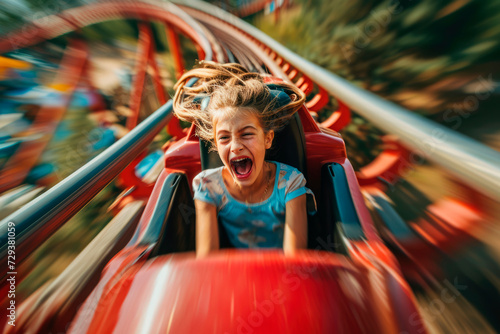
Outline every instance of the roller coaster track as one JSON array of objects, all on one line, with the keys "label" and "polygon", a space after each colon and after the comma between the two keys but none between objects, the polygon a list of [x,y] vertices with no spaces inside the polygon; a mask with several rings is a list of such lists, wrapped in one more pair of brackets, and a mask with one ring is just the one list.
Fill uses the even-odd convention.
[{"label": "roller coaster track", "polygon": [[[320,112],[333,95],[339,103],[339,108],[322,126],[338,131],[349,122],[351,110],[361,115],[387,134],[396,135],[406,148],[441,166],[470,187],[495,200],[500,202],[500,153],[482,144],[400,107],[352,84],[336,75],[302,58],[246,22],[205,2],[193,0],[176,0],[172,2],[150,1],[119,2],[107,1],[70,9],[43,19],[12,33],[0,41],[0,53],[31,46],[95,23],[121,18],[133,18],[143,22],[158,21],[166,24],[178,73],[182,72],[182,54],[175,34],[183,34],[193,41],[197,48],[199,59],[214,60],[220,62],[238,61],[250,69],[264,73],[268,73],[294,83],[308,95],[307,108],[313,112]],[[150,116],[136,126],[128,134],[80,169],[51,189],[0,222],[2,232],[0,258],[7,259],[7,224],[15,221],[17,241],[16,252],[18,266],[34,250],[67,221],[139,156],[162,128],[168,126],[169,131],[177,137],[185,136],[172,114],[172,101],[164,101],[163,105]],[[7,270],[3,267],[1,276],[4,283]],[[142,33],[150,35],[145,28]],[[135,94],[142,94],[140,88]]]}]

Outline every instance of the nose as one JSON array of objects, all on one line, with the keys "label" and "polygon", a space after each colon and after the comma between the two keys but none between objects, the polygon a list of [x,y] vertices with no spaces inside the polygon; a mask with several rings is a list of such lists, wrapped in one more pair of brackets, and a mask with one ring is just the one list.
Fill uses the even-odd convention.
[{"label": "nose", "polygon": [[242,144],[238,139],[234,139],[231,143],[231,152],[236,153],[242,150],[243,149],[243,145]]}]

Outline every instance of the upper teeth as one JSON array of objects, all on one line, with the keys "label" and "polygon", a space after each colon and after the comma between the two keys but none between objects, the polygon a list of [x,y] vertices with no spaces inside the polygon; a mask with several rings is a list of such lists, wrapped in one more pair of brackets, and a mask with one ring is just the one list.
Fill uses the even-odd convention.
[{"label": "upper teeth", "polygon": [[231,161],[233,162],[237,162],[242,161],[248,158],[239,158],[241,159],[235,159]]}]

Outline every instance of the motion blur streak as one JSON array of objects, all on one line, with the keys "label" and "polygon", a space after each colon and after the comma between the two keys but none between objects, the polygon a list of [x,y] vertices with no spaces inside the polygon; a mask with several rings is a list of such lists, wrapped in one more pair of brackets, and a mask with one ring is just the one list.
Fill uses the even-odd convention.
[{"label": "motion blur streak", "polygon": [[[73,218],[55,233],[53,208],[46,210],[47,232],[36,236],[38,251],[16,264],[16,327],[5,324],[4,333],[82,332],[195,333],[202,324],[213,333],[300,332],[327,332],[500,333],[500,235],[500,211],[497,156],[500,149],[499,77],[500,35],[500,4],[497,0],[383,1],[359,0],[207,1],[175,0],[175,4],[166,1],[4,0],[0,5],[0,217],[4,219],[47,191],[120,140],[168,100],[178,76],[202,59],[241,63],[255,71],[266,72],[295,84],[307,94],[307,106],[316,123],[301,115],[309,183],[320,202],[333,199],[324,216],[355,213],[352,220],[330,222],[333,228],[322,230],[311,249],[291,259],[274,251],[255,253],[224,251],[207,260],[195,261],[188,236],[194,225],[193,209],[184,203],[162,201],[158,183],[165,182],[164,191],[188,183],[201,167],[200,149],[193,129],[174,118],[133,162],[107,186],[80,212],[64,212]],[[183,223],[172,232],[170,219],[155,221],[155,213],[175,210]],[[1,307],[7,309],[9,285],[1,281]],[[17,260],[23,242],[28,235],[16,234]],[[326,195],[324,183],[325,174],[336,181]],[[392,109],[404,110],[401,117],[390,117]],[[191,196],[176,188],[176,196]],[[248,22],[259,32],[245,29]],[[339,171],[345,171],[345,180],[340,180]]]}]

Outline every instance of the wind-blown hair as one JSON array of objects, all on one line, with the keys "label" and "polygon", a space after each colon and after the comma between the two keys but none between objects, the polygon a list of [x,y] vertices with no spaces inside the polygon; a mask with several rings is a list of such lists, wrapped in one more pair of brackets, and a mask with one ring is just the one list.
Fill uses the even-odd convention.
[{"label": "wind-blown hair", "polygon": [[[264,82],[263,75],[249,71],[239,64],[220,64],[209,61],[201,61],[195,68],[183,74],[175,86],[176,91],[173,102],[174,113],[179,119],[190,122],[195,123],[199,137],[214,144],[214,120],[220,117],[231,117],[235,111],[246,112],[252,112],[258,117],[265,132],[272,130],[277,131],[283,128],[296,111],[301,107],[305,100],[305,94],[294,85],[284,82],[272,82],[272,91],[284,91],[291,99],[284,105]],[[191,88],[186,85],[195,78],[199,79]]]}]

